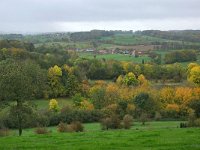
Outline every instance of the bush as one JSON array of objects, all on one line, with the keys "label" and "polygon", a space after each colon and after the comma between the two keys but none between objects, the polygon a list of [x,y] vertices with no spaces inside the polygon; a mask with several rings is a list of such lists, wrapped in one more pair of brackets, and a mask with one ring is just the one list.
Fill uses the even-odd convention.
[{"label": "bush", "polygon": [[101,120],[102,131],[103,130],[108,130],[111,126],[112,122],[111,118],[108,117]]},{"label": "bush", "polygon": [[188,120],[188,126],[191,127],[200,127],[200,118],[197,118],[195,112],[191,112],[189,115]]},{"label": "bush", "polygon": [[188,121],[188,126],[191,127],[195,126],[195,123],[196,117],[194,112],[190,112],[189,114]]},{"label": "bush", "polygon": [[187,128],[188,127],[187,123],[183,123],[181,121],[180,125],[180,128]]},{"label": "bush", "polygon": [[42,113],[38,113],[40,114],[37,114],[36,121],[36,126],[45,127],[47,127],[49,124],[49,117]]},{"label": "bush", "polygon": [[141,120],[143,126],[144,125],[146,124],[144,123],[148,121],[148,117],[146,113],[142,113],[140,117],[140,122]]},{"label": "bush", "polygon": [[78,121],[86,123],[91,122],[96,122],[100,120],[101,117],[102,119],[103,113],[99,110],[78,110],[80,109],[69,110],[65,109],[67,110],[63,110],[60,114],[52,114],[50,118],[50,123],[51,127],[53,125],[57,125],[60,123],[58,122],[63,122],[70,123],[74,121]]},{"label": "bush", "polygon": [[158,112],[156,112],[154,118],[156,121],[160,121],[162,118],[161,114]]},{"label": "bush", "polygon": [[61,121],[57,127],[57,131],[62,132],[67,132],[67,125],[64,123],[62,122]]},{"label": "bush", "polygon": [[130,129],[132,125],[133,119],[133,117],[132,116],[127,114],[127,115],[124,116],[123,121],[123,127],[126,129]]},{"label": "bush", "polygon": [[74,122],[73,121],[70,125],[73,130],[73,131],[78,132],[83,132],[84,128],[81,122],[77,121]]},{"label": "bush", "polygon": [[58,125],[57,130],[60,132],[82,132],[84,128],[82,124],[80,123],[82,122],[77,121],[75,122],[70,123],[72,124],[67,124],[62,122]]},{"label": "bush", "polygon": [[113,116],[105,118],[101,120],[101,125],[103,130],[114,129],[118,129],[122,127],[121,124],[121,122],[118,116],[117,115],[113,115]]},{"label": "bush", "polygon": [[35,133],[38,134],[48,134],[50,132],[46,129],[48,128],[43,127],[39,127],[35,129]]},{"label": "bush", "polygon": [[200,118],[199,118],[195,120],[195,127],[200,127]]},{"label": "bush", "polygon": [[57,131],[60,132],[73,132],[74,130],[71,125],[66,124],[62,122],[60,123],[59,124],[57,128]]},{"label": "bush", "polygon": [[8,136],[10,133],[9,129],[5,128],[1,128],[3,129],[0,129],[0,137],[4,136]]}]

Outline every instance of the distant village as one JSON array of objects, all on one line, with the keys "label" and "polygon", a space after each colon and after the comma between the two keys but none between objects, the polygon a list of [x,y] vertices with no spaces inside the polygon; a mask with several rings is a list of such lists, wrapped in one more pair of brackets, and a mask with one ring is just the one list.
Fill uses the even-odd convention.
[{"label": "distant village", "polygon": [[149,55],[154,49],[155,51],[155,46],[150,46],[141,45],[137,46],[133,46],[132,48],[122,48],[108,49],[96,50],[92,48],[84,49],[77,49],[78,52],[82,52],[91,53],[102,55],[109,54],[118,54],[129,55],[133,57],[138,57],[146,55]]}]

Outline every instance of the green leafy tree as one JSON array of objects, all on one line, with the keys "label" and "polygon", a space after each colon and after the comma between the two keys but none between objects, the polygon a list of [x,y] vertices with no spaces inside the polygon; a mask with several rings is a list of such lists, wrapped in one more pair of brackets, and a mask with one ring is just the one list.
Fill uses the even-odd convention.
[{"label": "green leafy tree", "polygon": [[141,92],[140,94],[139,92],[138,96],[137,94],[134,100],[134,103],[138,112],[140,113],[138,114],[148,113],[146,114],[154,112],[155,108],[156,110],[156,105],[152,98],[151,97],[148,93]]},{"label": "green leafy tree", "polygon": [[0,99],[2,101],[15,101],[16,103],[17,104],[12,107],[11,108],[11,112],[15,112],[16,117],[15,117],[18,123],[19,134],[21,137],[23,126],[23,122],[25,121],[24,117],[25,115],[23,114],[27,114],[27,111],[23,111],[28,109],[26,108],[24,104],[34,96],[35,90],[36,92],[35,87],[39,87],[42,85],[40,85],[43,79],[41,78],[40,77],[40,73],[39,73],[41,70],[38,65],[27,62],[2,61],[0,64],[0,90],[1,94]]}]

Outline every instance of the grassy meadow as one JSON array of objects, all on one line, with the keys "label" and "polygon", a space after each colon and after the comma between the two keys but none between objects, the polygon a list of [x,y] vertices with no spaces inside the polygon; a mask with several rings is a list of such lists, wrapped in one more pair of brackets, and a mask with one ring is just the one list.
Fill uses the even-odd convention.
[{"label": "grassy meadow", "polygon": [[122,129],[116,130],[102,131],[99,123],[84,124],[85,131],[81,133],[60,133],[56,131],[56,127],[49,127],[50,133],[43,135],[38,135],[34,133],[34,129],[28,129],[24,130],[22,137],[18,137],[16,131],[12,131],[11,135],[7,137],[0,137],[0,150],[7,150],[29,149],[40,150],[46,149],[59,150],[65,149],[76,150],[94,150],[92,149],[100,150],[104,149],[105,150],[118,149],[122,150],[127,149],[134,150],[132,149],[143,150],[155,150],[159,149],[166,150],[200,150],[200,128],[178,128],[180,122],[176,121],[160,121],[156,122],[149,122],[143,127],[140,122],[135,122],[131,129],[129,130]]},{"label": "grassy meadow", "polygon": [[[31,101],[35,104],[36,104],[37,108],[40,109],[48,109],[49,105],[49,101],[51,100],[48,99],[37,99],[39,100],[35,100]],[[58,98],[56,99],[60,108],[63,108],[63,106],[70,105],[74,104],[73,103],[71,99],[69,98]]]},{"label": "grassy meadow", "polygon": [[[152,59],[147,56],[138,57],[136,58],[130,55],[118,54],[103,54],[101,55],[96,55],[96,58],[99,59],[113,60],[124,61],[129,61],[137,63],[142,63],[143,58],[145,62],[150,62],[151,60]],[[90,53],[79,53],[79,56],[83,58],[93,59],[94,58],[94,54]]]}]

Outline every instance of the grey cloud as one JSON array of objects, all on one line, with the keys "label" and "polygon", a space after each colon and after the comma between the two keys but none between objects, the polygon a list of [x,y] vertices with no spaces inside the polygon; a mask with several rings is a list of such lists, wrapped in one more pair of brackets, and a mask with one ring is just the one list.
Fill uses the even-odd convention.
[{"label": "grey cloud", "polygon": [[54,30],[53,25],[48,24],[61,22],[98,22],[105,21],[103,22],[112,21],[132,21],[136,20],[138,21],[155,20],[160,21],[168,19],[183,19],[181,20],[194,19],[199,20],[200,16],[200,4],[199,0],[0,0],[0,30],[7,27],[3,27],[6,25],[13,26],[9,24],[12,24],[18,26],[24,24],[32,24],[32,27],[38,28],[38,23],[42,26],[48,25],[48,28]]}]

